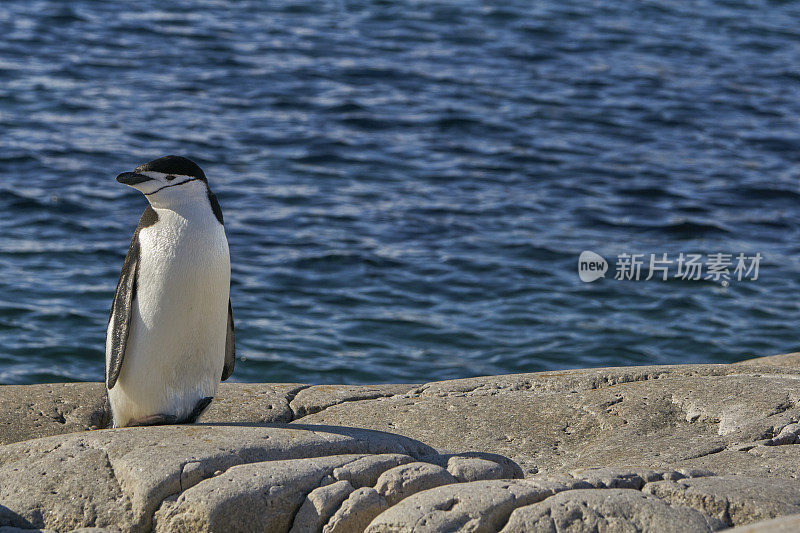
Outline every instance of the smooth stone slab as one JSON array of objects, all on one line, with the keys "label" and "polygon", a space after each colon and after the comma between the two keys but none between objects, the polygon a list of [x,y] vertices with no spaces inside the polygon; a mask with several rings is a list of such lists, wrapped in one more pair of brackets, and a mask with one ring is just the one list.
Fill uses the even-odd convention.
[{"label": "smooth stone slab", "polygon": [[505,533],[523,533],[535,531],[568,531],[572,533],[590,533],[600,531],[657,531],[661,533],[696,533],[712,531],[724,528],[725,524],[688,507],[672,507],[654,496],[632,489],[584,489],[562,492],[535,504],[517,508],[512,512],[508,521],[501,531]]},{"label": "smooth stone slab", "polygon": [[102,383],[59,383],[55,384],[25,385],[10,385],[0,386],[0,444],[4,444],[54,435],[69,433],[107,426],[110,421],[105,388]]},{"label": "smooth stone slab", "polygon": [[736,474],[751,477],[800,479],[800,445],[767,446],[751,442],[732,446],[728,449],[722,450],[716,453],[697,458],[677,462],[672,466],[679,467],[691,467],[700,466],[716,473],[725,474],[732,472]]},{"label": "smooth stone slab", "polygon": [[457,483],[456,479],[445,469],[437,465],[423,462],[411,462],[390,469],[382,473],[375,484],[375,489],[386,501],[390,506],[395,504],[411,494],[442,485]]},{"label": "smooth stone slab", "polygon": [[[107,428],[111,420],[104,383],[58,383],[54,384],[0,386],[0,444],[5,444],[60,434]],[[199,422],[240,423],[290,422],[294,417],[288,401],[300,390],[308,386],[299,384],[250,384],[222,383],[214,400],[200,417]]]},{"label": "smooth stone slab", "polygon": [[308,494],[319,488],[333,470],[363,457],[363,455],[334,455],[322,457],[261,462],[234,466],[221,475],[204,481],[186,490],[173,502],[165,502],[155,516],[155,531],[168,533],[177,531],[202,532],[236,531],[241,532],[271,531],[278,532],[288,531]]},{"label": "smooth stone slab", "polygon": [[[565,472],[578,468],[627,464],[659,469],[673,469],[685,466],[712,469],[713,455],[736,446],[778,436],[774,431],[800,420],[800,404],[786,398],[800,398],[800,368],[755,364],[747,365],[685,365],[576,370],[463,379],[425,384],[407,393],[375,400],[351,401],[332,405],[299,421],[352,426],[397,432],[428,443],[440,450],[472,450],[506,455],[522,466],[526,474]],[[750,466],[730,463],[716,473],[745,473]]]},{"label": "smooth stone slab", "polygon": [[388,502],[372,487],[363,487],[353,492],[337,511],[323,529],[323,533],[347,533],[363,531],[372,520],[389,507]]},{"label": "smooth stone slab", "polygon": [[0,533],[55,533],[55,530],[45,529],[22,529],[17,527],[9,526],[0,526]]},{"label": "smooth stone slab", "polygon": [[434,455],[436,451],[421,443],[398,435],[340,427],[288,425],[266,427],[193,425],[104,430],[26,441],[0,447],[0,524],[21,527],[53,528],[62,531],[90,525],[104,527],[113,526],[132,531],[149,530],[154,513],[164,500],[235,466],[250,463],[321,457],[336,455],[401,454],[413,458]]},{"label": "smooth stone slab", "polygon": [[434,463],[445,468],[461,482],[491,479],[516,479],[524,477],[524,473],[518,464],[503,455],[488,452],[474,451],[455,453],[449,453],[441,449],[439,454],[424,458],[426,462]]},{"label": "smooth stone slab", "polygon": [[318,385],[308,386],[299,391],[290,403],[295,418],[300,418],[307,415],[319,412],[333,405],[355,401],[370,400],[404,394],[420,386],[412,384],[383,384],[379,385]]},{"label": "smooth stone slab", "polygon": [[[558,502],[603,524],[644,524],[648,515],[677,527],[679,521],[666,518],[678,507],[704,516],[708,527],[718,523],[739,525],[799,511],[800,458],[800,353],[729,365],[684,365],[581,370],[473,378],[417,385],[337,386],[222,384],[218,396],[195,426],[126,429],[62,435],[100,425],[107,419],[103,384],[70,384],[0,387],[0,443],[50,436],[0,447],[0,525],[67,531],[92,524],[103,530],[189,530],[235,521],[255,509],[275,509],[268,524],[254,520],[255,529],[349,531],[403,531],[414,520],[416,531],[441,528],[493,531],[507,524],[513,512],[519,517]],[[522,462],[535,489],[516,480],[523,472],[516,463],[496,453],[504,453]],[[397,474],[419,468],[419,477]],[[407,437],[374,431],[369,428],[403,433]],[[444,450],[473,452],[448,454]],[[502,490],[491,483],[508,484]]]},{"label": "smooth stone slab", "polygon": [[515,508],[543,500],[559,492],[573,488],[587,488],[588,484],[576,481],[571,486],[554,481],[525,479],[521,480],[493,480],[441,486],[412,495],[377,516],[366,529],[366,533],[408,532],[469,531],[475,533],[493,533],[499,531]]},{"label": "smooth stone slab", "polygon": [[215,398],[197,420],[201,423],[262,423],[289,422],[295,418],[289,404],[290,399],[307,385],[300,384],[255,384],[221,383]]},{"label": "smooth stone slab", "polygon": [[[347,468],[338,468],[334,470],[333,477],[338,480],[347,480],[353,487],[358,488],[375,485],[379,477],[386,471],[400,465],[411,462],[415,459],[407,455],[397,454],[380,454],[365,457],[347,465]],[[425,457],[426,460],[434,459],[438,456],[432,456],[431,458]]]},{"label": "smooth stone slab", "polygon": [[[32,440],[0,446],[0,524],[25,528],[48,528],[62,532],[83,527],[117,528],[126,531],[272,531],[307,530],[352,531],[362,528],[390,505],[427,488],[459,481],[440,465],[476,459],[470,456],[438,455],[433,448],[403,436],[355,428],[290,424],[254,425],[222,425],[200,424],[101,430]],[[472,476],[518,473],[507,459],[498,457],[498,463],[473,470]],[[480,460],[490,464],[493,455],[482,454]]]},{"label": "smooth stone slab", "polygon": [[347,480],[339,480],[319,487],[311,491],[303,502],[293,520],[290,533],[304,533],[312,531],[321,531],[332,516],[355,489]]},{"label": "smooth stone slab", "polygon": [[506,470],[502,465],[496,462],[477,457],[467,457],[453,456],[449,458],[447,465],[447,471],[456,479],[460,482],[469,482],[484,479],[492,479],[515,478],[522,477],[522,475],[514,475]]},{"label": "smooth stone slab", "polygon": [[652,494],[674,506],[687,506],[718,519],[727,526],[742,525],[783,515],[800,513],[800,480],[755,478],[740,476],[713,476],[673,481],[664,481],[649,483],[643,488],[643,493]]},{"label": "smooth stone slab", "polygon": [[764,521],[757,522],[747,525],[726,530],[726,533],[795,533],[800,531],[800,514],[795,514]]},{"label": "smooth stone slab", "polygon": [[800,368],[800,352],[793,352],[795,353],[781,354],[770,356],[760,357],[749,359],[735,363],[733,364],[742,365],[754,365],[758,366],[769,365],[782,366]]}]

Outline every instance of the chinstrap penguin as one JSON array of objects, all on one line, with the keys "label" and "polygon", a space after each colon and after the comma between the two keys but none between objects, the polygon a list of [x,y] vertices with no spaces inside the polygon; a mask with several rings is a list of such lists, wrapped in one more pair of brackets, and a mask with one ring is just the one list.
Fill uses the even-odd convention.
[{"label": "chinstrap penguin", "polygon": [[234,371],[235,355],[234,324],[229,296],[230,280],[230,260],[222,213],[216,197],[210,190],[204,173],[196,163],[184,157],[165,156],[118,175],[117,181],[141,191],[149,201],[134,232],[113,299],[106,339],[106,385],[115,427],[194,422],[215,395],[220,380],[226,380]]}]

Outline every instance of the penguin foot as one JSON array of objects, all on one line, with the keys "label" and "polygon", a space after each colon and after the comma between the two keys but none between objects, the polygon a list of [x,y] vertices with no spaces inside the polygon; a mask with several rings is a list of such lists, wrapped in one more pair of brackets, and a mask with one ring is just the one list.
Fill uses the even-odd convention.
[{"label": "penguin foot", "polygon": [[175,424],[177,421],[177,417],[173,415],[157,414],[129,421],[127,426],[131,427],[138,426],[147,426],[158,425]]},{"label": "penguin foot", "polygon": [[191,413],[186,420],[186,423],[194,423],[197,419],[211,402],[214,397],[204,397],[198,401],[194,409]]}]

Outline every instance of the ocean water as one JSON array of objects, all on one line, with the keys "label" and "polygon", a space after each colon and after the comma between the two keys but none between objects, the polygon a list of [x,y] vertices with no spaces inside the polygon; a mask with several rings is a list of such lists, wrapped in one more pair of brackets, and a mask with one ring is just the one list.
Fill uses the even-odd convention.
[{"label": "ocean water", "polygon": [[[502,1],[135,2],[11,0],[0,13],[0,384],[103,379],[105,326],[117,276],[145,198],[113,180],[118,173],[165,154],[189,155],[203,167],[222,205],[233,259],[232,292],[238,343],[237,381],[336,383],[416,382],[478,375],[595,366],[731,361],[799,349],[800,238],[800,3],[774,1]],[[648,257],[665,254],[761,254],[758,279],[680,280],[675,263],[665,282],[659,274],[646,281]],[[589,249],[610,261],[606,277],[588,284],[578,278],[578,255]],[[620,254],[643,254],[645,264],[640,280],[614,280]]]}]

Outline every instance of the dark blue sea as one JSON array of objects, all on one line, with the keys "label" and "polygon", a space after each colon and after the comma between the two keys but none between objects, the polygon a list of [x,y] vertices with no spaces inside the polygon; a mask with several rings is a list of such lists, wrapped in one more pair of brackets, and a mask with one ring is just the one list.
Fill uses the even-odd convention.
[{"label": "dark blue sea", "polygon": [[[223,208],[232,257],[232,295],[238,343],[237,381],[336,383],[416,382],[479,375],[597,366],[730,361],[800,350],[800,3],[772,1],[478,1],[122,2],[3,1],[0,21],[0,384],[103,379],[105,329],[112,295],[128,244],[146,198],[113,180],[117,174],[167,153],[189,156],[204,168]],[[711,254],[731,254],[727,277],[681,279],[677,257],[697,254],[708,269]],[[605,277],[587,284],[578,277],[578,256],[592,250],[610,263]],[[643,254],[641,279],[614,279],[623,254]],[[737,254],[761,257],[757,279],[735,276]],[[674,261],[664,281],[660,272],[648,279],[650,254]]]}]

